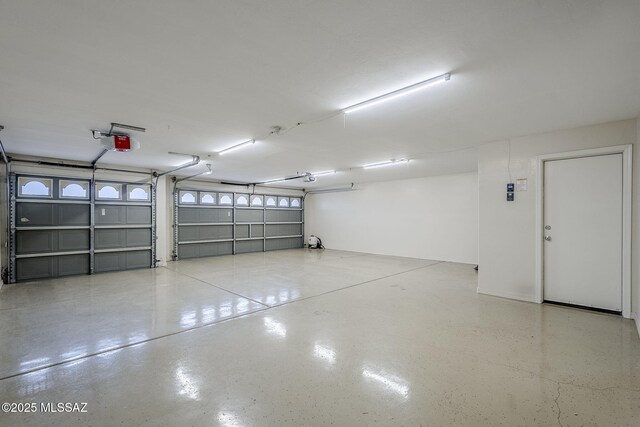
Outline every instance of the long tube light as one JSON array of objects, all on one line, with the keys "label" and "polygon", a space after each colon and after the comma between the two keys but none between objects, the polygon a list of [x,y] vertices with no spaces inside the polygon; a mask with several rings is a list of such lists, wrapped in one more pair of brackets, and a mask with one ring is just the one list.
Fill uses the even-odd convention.
[{"label": "long tube light", "polygon": [[246,141],[236,145],[229,147],[218,152],[218,155],[222,155],[239,149],[245,147],[249,145],[255,144],[255,139],[251,139],[251,140]]},{"label": "long tube light", "polygon": [[312,172],[311,175],[316,177],[321,176],[333,174],[337,173],[336,172],[335,170],[326,170],[328,171]]},{"label": "long tube light", "polygon": [[111,125],[111,129],[110,134],[114,127],[125,129],[141,132],[146,132],[146,128],[119,123],[112,122]]},{"label": "long tube light", "polygon": [[387,161],[368,164],[361,166],[365,169],[369,169],[383,167],[407,163],[410,161],[407,159],[401,159],[399,160],[391,160]]},{"label": "long tube light", "polygon": [[440,75],[396,90],[344,108],[342,112],[346,114],[352,113],[381,103],[387,101],[421,90],[429,86],[450,80],[451,74],[446,72],[446,74]]}]

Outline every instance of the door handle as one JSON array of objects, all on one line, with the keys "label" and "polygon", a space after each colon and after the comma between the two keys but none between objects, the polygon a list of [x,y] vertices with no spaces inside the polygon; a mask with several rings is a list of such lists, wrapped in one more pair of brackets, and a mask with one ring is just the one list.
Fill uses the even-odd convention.
[{"label": "door handle", "polygon": [[546,241],[550,241],[552,240],[551,237],[552,236],[546,235],[544,237],[545,242]]}]

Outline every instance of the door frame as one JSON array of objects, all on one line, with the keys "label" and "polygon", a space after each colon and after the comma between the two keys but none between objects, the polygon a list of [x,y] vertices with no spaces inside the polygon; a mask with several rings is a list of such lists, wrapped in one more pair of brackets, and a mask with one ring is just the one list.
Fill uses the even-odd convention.
[{"label": "door frame", "polygon": [[544,247],[543,243],[544,227],[544,167],[546,161],[557,160],[562,160],[613,154],[622,154],[623,169],[622,173],[623,177],[622,236],[622,317],[631,318],[631,280],[632,198],[632,145],[630,144],[550,154],[541,155],[536,157],[537,162],[536,191],[536,223],[535,227],[536,243],[536,296],[537,302],[542,304],[544,296]]}]

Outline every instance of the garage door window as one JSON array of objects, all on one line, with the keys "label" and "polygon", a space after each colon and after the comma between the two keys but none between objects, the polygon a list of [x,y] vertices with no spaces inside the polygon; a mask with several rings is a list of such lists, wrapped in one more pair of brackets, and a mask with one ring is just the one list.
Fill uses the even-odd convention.
[{"label": "garage door window", "polygon": [[200,193],[200,203],[203,204],[215,204],[215,193]]},{"label": "garage door window", "polygon": [[272,196],[267,196],[266,202],[266,206],[269,207],[276,207],[277,205],[276,198]]},{"label": "garage door window", "polygon": [[251,206],[262,206],[263,204],[262,196],[252,196],[251,202]]},{"label": "garage door window", "polygon": [[59,184],[60,190],[60,198],[68,198],[89,199],[89,182],[76,181],[60,180]]},{"label": "garage door window", "polygon": [[117,199],[117,200],[121,199],[121,184],[97,184],[97,198],[100,199]]},{"label": "garage door window", "polygon": [[195,193],[183,191],[181,191],[180,194],[180,203],[185,204],[195,204],[196,200]]},{"label": "garage door window", "polygon": [[26,178],[20,177],[18,180],[18,185],[19,189],[18,194],[19,196],[38,197],[52,197],[52,179],[30,178]]},{"label": "garage door window", "polygon": [[232,205],[232,199],[230,194],[220,194],[219,204],[222,205]]},{"label": "garage door window", "polygon": [[148,186],[127,186],[128,194],[128,199],[132,201],[150,201],[150,192]]}]

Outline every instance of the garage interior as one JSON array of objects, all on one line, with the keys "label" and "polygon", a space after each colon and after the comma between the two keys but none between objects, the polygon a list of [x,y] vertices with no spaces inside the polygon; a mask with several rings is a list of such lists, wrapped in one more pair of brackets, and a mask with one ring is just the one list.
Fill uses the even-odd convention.
[{"label": "garage interior", "polygon": [[640,426],[640,115],[640,4],[635,0],[567,2],[454,1],[360,2],[117,2],[79,1],[51,2],[0,0],[0,265],[3,279],[0,285],[0,425],[263,425]]}]

